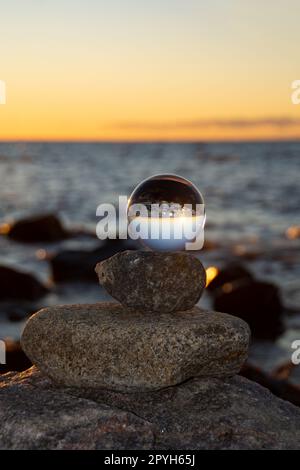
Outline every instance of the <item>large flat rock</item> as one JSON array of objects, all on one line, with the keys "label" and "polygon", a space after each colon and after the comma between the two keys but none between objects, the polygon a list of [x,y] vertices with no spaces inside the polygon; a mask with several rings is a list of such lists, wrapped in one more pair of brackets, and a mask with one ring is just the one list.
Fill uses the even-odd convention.
[{"label": "large flat rock", "polygon": [[10,373],[0,377],[0,449],[146,449],[150,450],[239,449],[300,449],[300,409],[289,403],[275,397],[260,385],[238,376],[226,379],[214,378],[192,379],[180,385],[149,393],[124,393],[99,390],[59,389],[39,372],[34,368],[20,374]]},{"label": "large flat rock", "polygon": [[51,307],[41,310],[30,318],[25,327],[21,341],[23,349],[32,362],[36,365],[57,384],[72,387],[81,387],[100,388],[123,391],[134,390],[144,391],[160,389],[180,383],[192,377],[207,376],[224,377],[231,376],[238,372],[247,356],[249,341],[249,329],[246,323],[238,318],[223,313],[203,311],[197,306],[188,311],[172,313],[147,313],[128,311],[119,304],[107,302],[89,305],[70,305]]}]

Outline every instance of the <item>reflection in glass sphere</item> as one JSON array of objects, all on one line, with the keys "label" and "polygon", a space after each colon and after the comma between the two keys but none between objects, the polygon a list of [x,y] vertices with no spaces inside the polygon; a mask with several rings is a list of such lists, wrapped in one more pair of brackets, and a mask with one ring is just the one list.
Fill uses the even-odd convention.
[{"label": "reflection in glass sphere", "polygon": [[168,250],[201,249],[203,245],[204,237],[205,211],[203,197],[196,187],[191,182],[184,178],[176,175],[168,174],[156,175],[149,178],[140,183],[131,194],[128,204],[127,212],[128,218],[128,231],[131,238],[139,239],[145,247],[155,250]]}]

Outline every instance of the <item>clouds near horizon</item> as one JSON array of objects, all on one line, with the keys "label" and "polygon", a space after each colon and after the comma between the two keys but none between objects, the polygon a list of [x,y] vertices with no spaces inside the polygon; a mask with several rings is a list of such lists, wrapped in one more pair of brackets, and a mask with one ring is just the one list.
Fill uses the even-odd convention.
[{"label": "clouds near horizon", "polygon": [[165,122],[134,121],[130,122],[126,121],[117,123],[113,126],[116,128],[126,129],[159,130],[187,130],[204,129],[210,127],[220,128],[244,129],[258,127],[264,127],[286,128],[298,126],[300,131],[300,114],[299,118],[295,118],[283,116],[279,117],[252,118],[246,119],[247,118],[224,119],[204,119],[182,120]]}]

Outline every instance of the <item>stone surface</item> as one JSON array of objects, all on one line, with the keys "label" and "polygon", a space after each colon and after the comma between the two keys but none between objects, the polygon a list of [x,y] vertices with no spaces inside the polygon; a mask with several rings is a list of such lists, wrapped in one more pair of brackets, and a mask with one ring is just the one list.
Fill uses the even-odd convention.
[{"label": "stone surface", "polygon": [[91,305],[70,305],[51,307],[43,309],[31,317],[27,323],[22,336],[21,343],[24,350],[33,363],[54,380],[57,384],[78,387],[99,387],[117,390],[151,390],[170,386],[194,376],[229,376],[238,372],[247,356],[249,340],[249,329],[246,323],[236,317],[216,312],[205,312],[196,307],[189,311],[170,314],[154,313],[146,313],[128,311],[118,303],[105,302]]},{"label": "stone surface", "polygon": [[199,300],[206,283],[206,273],[200,261],[193,256],[185,252],[177,252],[125,251],[97,264],[96,269],[100,282],[112,296],[125,306],[138,310],[162,312],[168,312],[191,309]]},{"label": "stone surface", "polygon": [[[275,395],[292,403],[297,406],[300,406],[300,386],[299,382],[300,376],[300,371],[298,366],[289,361],[281,367],[275,369],[272,373],[264,371],[263,370],[247,361],[243,366],[239,374],[259,384],[268,389]],[[296,382],[293,382],[292,378],[288,375],[292,370],[297,371],[299,375],[298,380],[296,378]]]},{"label": "stone surface", "polygon": [[[238,376],[224,380],[216,378],[192,379],[180,385],[168,388],[157,392],[132,394],[95,390],[57,389],[34,368],[20,374],[11,373],[0,377],[0,449],[146,449],[150,450],[239,449],[300,449],[300,409],[276,397],[259,385]],[[83,397],[73,396],[77,392],[85,395]]]},{"label": "stone surface", "polygon": [[152,425],[131,413],[103,404],[98,404],[90,400],[73,397],[60,390],[55,389],[44,379],[29,371],[18,375],[11,373],[0,376],[0,449],[69,449],[73,450],[88,449],[136,449],[150,448],[153,444],[153,439]]}]

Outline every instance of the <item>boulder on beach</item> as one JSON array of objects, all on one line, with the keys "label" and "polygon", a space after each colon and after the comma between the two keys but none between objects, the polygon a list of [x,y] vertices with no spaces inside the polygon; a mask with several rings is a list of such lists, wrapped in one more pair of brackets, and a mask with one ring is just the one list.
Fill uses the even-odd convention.
[{"label": "boulder on beach", "polygon": [[23,373],[10,373],[0,377],[0,449],[43,449],[90,450],[94,449],[121,450],[141,449],[150,450],[243,449],[300,449],[300,409],[274,396],[260,385],[238,376],[226,379],[214,378],[191,379],[181,384],[151,393],[122,393],[100,390],[58,389],[34,367]]},{"label": "boulder on beach", "polygon": [[95,249],[89,250],[63,250],[50,258],[52,277],[55,282],[67,282],[76,280],[91,281],[96,281],[97,277],[95,273],[95,266],[98,262],[116,254],[117,252],[129,249],[134,249],[134,244],[127,240],[122,240],[118,239],[112,240],[108,239]]},{"label": "boulder on beach", "polygon": [[222,288],[224,284],[235,282],[240,283],[248,282],[254,278],[251,273],[246,267],[241,264],[237,263],[230,263],[218,272],[217,276],[208,284],[207,290],[213,293],[218,290]]},{"label": "boulder on beach", "polygon": [[17,241],[24,242],[49,242],[58,241],[67,238],[68,232],[63,227],[58,217],[53,214],[43,214],[41,215],[36,215],[18,220],[12,224],[7,234],[11,238]]},{"label": "boulder on beach", "polygon": [[283,308],[278,287],[271,283],[255,280],[252,274],[243,264],[235,263],[231,263],[220,270],[218,274],[209,284],[207,288],[213,297],[213,306],[216,310],[229,313],[237,316],[248,322],[253,337],[259,339],[273,340],[277,338],[284,330],[282,319]]},{"label": "boulder on beach", "polygon": [[260,339],[274,340],[281,335],[284,330],[282,319],[283,308],[280,297],[279,290],[276,286],[271,283],[258,281],[254,280],[241,285],[237,285],[230,283],[225,284],[222,291],[218,293],[214,300],[214,309],[235,315],[241,318],[249,324],[253,337]]},{"label": "boulder on beach", "polygon": [[174,385],[196,376],[212,376],[221,377],[232,376],[239,371],[247,356],[249,343],[249,329],[246,323],[235,317],[223,313],[203,311],[197,307],[188,311],[172,313],[149,313],[127,310],[119,304],[110,302],[87,305],[69,305],[50,307],[40,310],[27,321],[21,340],[23,349],[32,362],[58,385],[73,387],[101,388],[121,391],[132,390],[155,390]]},{"label": "boulder on beach", "polygon": [[39,280],[35,278],[32,274],[20,271],[7,266],[0,266],[0,300],[15,299],[34,300],[38,299],[46,294],[48,290]]},{"label": "boulder on beach", "polygon": [[206,283],[206,273],[200,261],[196,258],[185,252],[124,251],[96,265],[96,269],[100,284],[104,286],[110,295],[127,307],[144,311],[169,312],[180,310],[189,310],[197,303],[200,298]]}]

